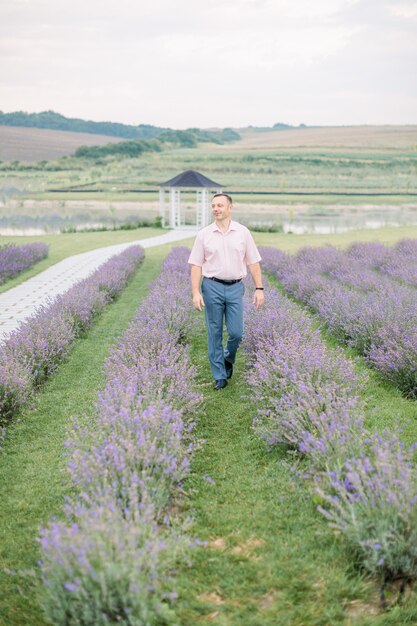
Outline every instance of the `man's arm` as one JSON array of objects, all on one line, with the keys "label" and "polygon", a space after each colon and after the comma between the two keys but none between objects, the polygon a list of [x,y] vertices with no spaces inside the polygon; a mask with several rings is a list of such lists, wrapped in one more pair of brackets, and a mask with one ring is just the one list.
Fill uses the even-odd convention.
[{"label": "man's arm", "polygon": [[200,311],[205,306],[204,301],[202,295],[200,291],[200,283],[202,274],[202,270],[201,266],[195,265],[191,265],[191,282],[193,302],[194,307]]},{"label": "man's arm", "polygon": [[[261,267],[259,262],[248,265],[249,270],[253,280],[255,288],[259,288],[263,287],[262,278]],[[260,289],[255,289],[253,299],[253,304],[255,304],[257,309],[258,309],[263,305],[264,301],[264,291]]]}]

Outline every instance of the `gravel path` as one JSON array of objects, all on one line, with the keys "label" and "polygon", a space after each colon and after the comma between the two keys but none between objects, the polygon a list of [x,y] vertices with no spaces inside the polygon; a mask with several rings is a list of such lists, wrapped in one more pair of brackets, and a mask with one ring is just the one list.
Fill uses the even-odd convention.
[{"label": "gravel path", "polygon": [[145,249],[195,236],[195,230],[172,230],[162,235],[132,242],[110,246],[75,255],[67,258],[14,288],[0,294],[0,342],[4,339],[25,320],[35,313],[38,308],[57,296],[65,292],[71,287],[94,272],[97,268],[113,256],[120,253],[130,246],[139,244]]}]

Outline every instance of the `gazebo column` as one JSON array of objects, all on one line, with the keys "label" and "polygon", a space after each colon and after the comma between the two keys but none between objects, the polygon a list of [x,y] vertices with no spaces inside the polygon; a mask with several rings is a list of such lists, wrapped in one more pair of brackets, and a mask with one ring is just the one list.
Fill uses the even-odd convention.
[{"label": "gazebo column", "polygon": [[166,224],[165,209],[165,189],[161,187],[159,192],[160,210],[161,224],[163,228],[164,228]]},{"label": "gazebo column", "polygon": [[196,224],[197,228],[201,229],[204,225],[204,197],[203,195],[204,189],[196,189]]},{"label": "gazebo column", "polygon": [[209,223],[209,189],[207,188],[203,188],[202,193],[202,209],[203,221],[202,226],[204,227],[208,225]]},{"label": "gazebo column", "polygon": [[197,190],[197,205],[196,220],[196,224],[198,228],[202,228],[208,225],[209,221],[209,188],[202,188]]},{"label": "gazebo column", "polygon": [[181,193],[180,189],[171,186],[170,191],[170,225],[172,228],[181,227]]}]

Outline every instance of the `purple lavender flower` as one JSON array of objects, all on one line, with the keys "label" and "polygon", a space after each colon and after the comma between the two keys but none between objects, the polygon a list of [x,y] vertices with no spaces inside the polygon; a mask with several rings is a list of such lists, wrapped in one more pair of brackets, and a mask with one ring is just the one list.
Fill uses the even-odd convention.
[{"label": "purple lavender flower", "polygon": [[38,242],[20,246],[14,245],[8,245],[0,247],[0,284],[13,277],[22,271],[31,267],[36,263],[48,256],[49,246],[43,243]]}]

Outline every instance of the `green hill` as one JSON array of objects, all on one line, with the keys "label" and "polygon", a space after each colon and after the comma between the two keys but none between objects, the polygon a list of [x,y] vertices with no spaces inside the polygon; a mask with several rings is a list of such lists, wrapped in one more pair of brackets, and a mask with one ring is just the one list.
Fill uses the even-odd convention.
[{"label": "green hill", "polygon": [[149,139],[157,137],[160,133],[167,129],[155,126],[145,124],[141,124],[137,126],[111,122],[97,122],[75,118],[68,118],[54,111],[48,111],[37,113],[29,113],[21,111],[6,113],[0,112],[0,125],[9,126],[17,126],[76,132],[105,135],[129,139]]},{"label": "green hill", "polygon": [[229,128],[214,131],[210,131],[193,128],[183,131],[160,127],[147,124],[133,125],[111,122],[97,122],[75,118],[68,118],[54,111],[47,111],[39,113],[28,113],[21,111],[6,113],[0,111],[0,126],[24,127],[85,133],[115,137],[131,140],[148,140],[161,137],[162,142],[172,142],[190,146],[196,142],[205,141],[219,143],[238,140],[240,136],[237,132]]}]

